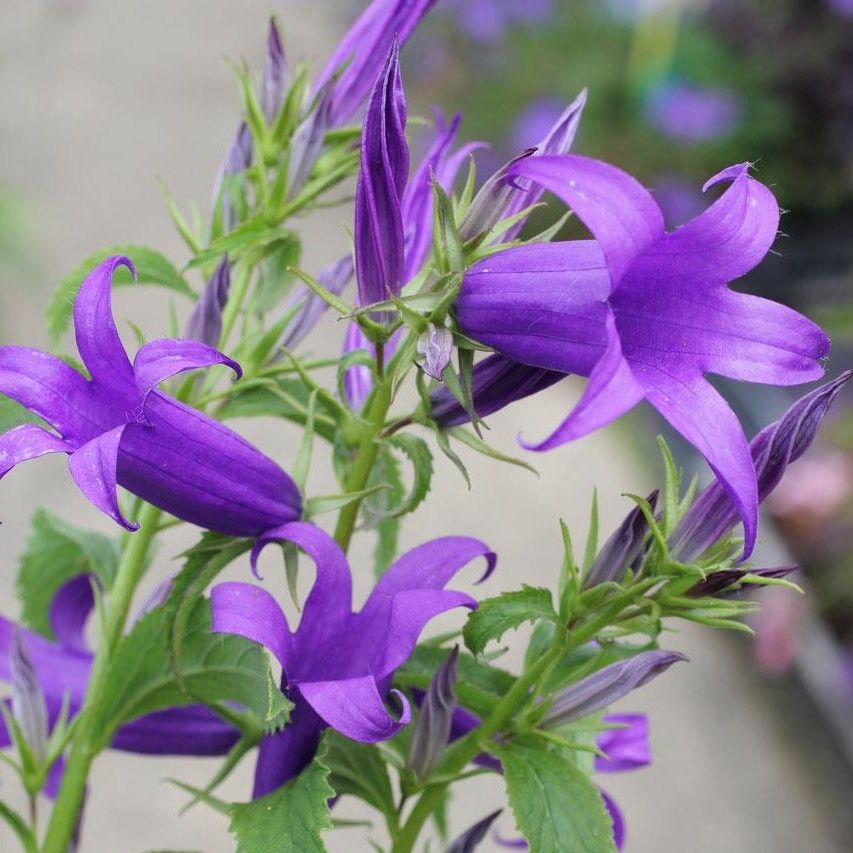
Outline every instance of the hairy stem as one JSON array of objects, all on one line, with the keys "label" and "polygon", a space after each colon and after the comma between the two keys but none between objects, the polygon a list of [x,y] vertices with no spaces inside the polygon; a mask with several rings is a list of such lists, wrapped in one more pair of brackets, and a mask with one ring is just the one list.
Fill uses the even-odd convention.
[{"label": "hairy stem", "polygon": [[143,573],[152,542],[157,532],[161,511],[151,505],[144,505],[139,516],[140,529],[127,540],[107,602],[104,629],[93,663],[85,700],[80,712],[76,731],[42,849],[43,853],[65,853],[74,830],[91,764],[97,753],[96,744],[101,734],[97,729],[95,713],[107,683],[110,661],[123,632],[134,593]]}]

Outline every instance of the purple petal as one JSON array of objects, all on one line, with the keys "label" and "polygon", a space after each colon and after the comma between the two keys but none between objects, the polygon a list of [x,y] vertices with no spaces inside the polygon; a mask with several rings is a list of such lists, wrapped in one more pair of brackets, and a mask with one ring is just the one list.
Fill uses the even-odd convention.
[{"label": "purple petal", "polygon": [[407,180],[409,164],[408,146],[405,136],[406,108],[399,65],[399,49],[395,41],[368,101],[361,137],[361,163],[356,189],[354,234],[356,270],[360,304],[365,305],[385,300],[389,294],[400,293],[404,269],[404,239],[401,209],[401,197]]},{"label": "purple petal", "polygon": [[798,565],[772,567],[736,569],[723,569],[711,572],[705,579],[698,581],[683,594],[689,597],[719,596],[724,598],[737,592],[728,588],[736,584],[748,574],[764,578],[776,579],[783,578],[799,569]]},{"label": "purple petal", "polygon": [[110,744],[111,748],[140,754],[157,755],[216,756],[226,754],[241,736],[237,728],[225,722],[212,711],[204,706],[194,705],[167,709],[148,714],[122,726],[118,731]]},{"label": "purple petal", "polygon": [[206,285],[191,314],[186,326],[185,337],[214,346],[218,343],[222,326],[222,312],[227,301],[230,289],[230,266],[226,255],[222,259]]},{"label": "purple petal", "polygon": [[95,601],[92,583],[97,577],[87,572],[71,578],[58,588],[51,602],[49,612],[49,623],[57,640],[67,651],[86,656],[91,656],[85,637],[85,626],[94,606]]},{"label": "purple petal", "polygon": [[138,524],[128,521],[123,515],[119,505],[117,491],[117,473],[119,446],[127,426],[123,425],[114,428],[89,441],[76,450],[69,458],[69,470],[76,484],[93,505],[130,531],[138,530]]},{"label": "purple petal", "polygon": [[453,841],[446,851],[446,853],[473,853],[481,841],[485,839],[489,829],[494,821],[501,813],[503,809],[498,809],[485,817],[473,825]]},{"label": "purple petal", "polygon": [[343,69],[334,85],[334,102],[331,115],[333,127],[344,123],[358,110],[379,70],[382,62],[395,38],[402,44],[406,42],[419,22],[435,4],[436,0],[373,0],[346,34],[315,82],[314,91],[318,91],[328,82],[333,79],[339,70]]},{"label": "purple petal", "polygon": [[52,453],[60,452],[69,454],[73,452],[73,447],[65,441],[34,424],[22,424],[0,435],[0,479],[20,463]]},{"label": "purple petal", "polygon": [[530,157],[516,162],[510,171],[512,177],[528,178],[559,197],[571,208],[589,229],[600,245],[606,258],[613,288],[617,285],[634,260],[663,236],[664,226],[662,214],[652,196],[634,178],[609,164],[575,155]]},{"label": "purple petal", "polygon": [[376,681],[372,674],[363,677],[331,681],[300,682],[298,686],[301,694],[323,720],[330,726],[353,740],[366,743],[374,743],[391,738],[411,721],[411,711],[408,701],[403,694],[396,690],[392,692],[402,704],[402,712],[398,720],[393,718],[388,712],[377,688]]},{"label": "purple petal", "polygon": [[[472,373],[472,394],[475,412],[481,417],[485,417],[516,401],[550,387],[565,376],[561,373],[528,366],[494,353],[476,364]],[[466,423],[470,420],[468,413],[443,384],[431,394],[430,417],[441,426],[446,428]]]},{"label": "purple petal", "polygon": [[633,770],[648,766],[651,762],[651,749],[649,739],[648,717],[644,714],[608,714],[603,719],[604,723],[625,725],[625,728],[607,730],[598,735],[597,747],[607,754],[607,758],[595,757],[595,770],[599,772],[617,772]]},{"label": "purple petal", "polygon": [[251,165],[253,154],[253,146],[251,133],[246,123],[241,122],[215,178],[213,193],[213,205],[219,204],[221,200],[223,225],[225,232],[231,231],[236,223],[234,209],[227,191],[223,191],[223,184],[225,177],[243,172]]},{"label": "purple petal", "polygon": [[234,371],[238,379],[242,376],[242,370],[239,364],[207,344],[196,340],[172,339],[159,339],[146,344],[138,351],[133,364],[136,386],[144,401],[150,392],[162,381],[184,372],[220,364],[226,365]]},{"label": "purple petal", "polygon": [[132,395],[134,387],[132,369],[114,322],[111,303],[112,277],[117,267],[124,266],[135,276],[135,270],[129,258],[113,255],[93,269],[82,283],[74,303],[73,316],[78,351],[95,384],[123,396]]},{"label": "purple petal", "polygon": [[604,791],[600,789],[601,796],[612,821],[614,842],[618,851],[623,850],[626,835],[624,819],[620,809],[614,800]]},{"label": "purple petal", "polygon": [[[362,364],[355,364],[346,369],[344,376],[344,391],[347,403],[353,411],[360,411],[371,391],[373,386],[372,370],[366,365]],[[375,348],[367,339],[357,322],[349,322],[344,340],[343,355],[363,349],[375,358]]]},{"label": "purple petal", "polygon": [[580,401],[559,427],[546,439],[537,443],[520,442],[525,448],[538,451],[548,450],[585,435],[602,427],[619,418],[643,399],[643,388],[639,385],[623,355],[620,341],[613,315],[609,314],[606,319],[607,345],[604,354],[592,370]]},{"label": "purple petal", "polygon": [[453,348],[453,336],[451,331],[444,327],[437,327],[429,323],[426,331],[417,340],[417,351],[424,359],[423,369],[427,375],[437,380],[441,380],[442,376],[450,361]]},{"label": "purple petal", "polygon": [[101,402],[95,394],[89,382],[73,368],[53,355],[27,347],[2,346],[0,350],[0,392],[16,401],[46,421],[70,442],[85,441],[104,430],[103,413],[99,410]]},{"label": "purple petal", "polygon": [[217,585],[210,591],[211,611],[211,627],[214,632],[235,634],[244,637],[262,645],[271,651],[281,665],[286,668],[291,644],[291,634],[285,615],[275,599],[265,590],[252,584],[229,582]]}]

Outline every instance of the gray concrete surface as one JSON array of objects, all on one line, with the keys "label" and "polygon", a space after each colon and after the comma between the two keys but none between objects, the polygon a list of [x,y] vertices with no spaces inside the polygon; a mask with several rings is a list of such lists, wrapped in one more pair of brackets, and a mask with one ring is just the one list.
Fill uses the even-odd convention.
[{"label": "gray concrete surface", "polygon": [[[239,104],[224,57],[245,57],[258,66],[269,2],[195,2],[12,2],[0,2],[0,191],[12,189],[24,200],[28,232],[24,265],[0,261],[0,341],[44,345],[41,315],[55,283],[92,250],[115,243],[150,243],[180,261],[186,257],[170,226],[155,178],[162,175],[181,204],[193,198],[207,205],[211,180],[234,126]],[[747,664],[744,644],[688,627],[667,642],[692,658],[623,704],[651,714],[655,763],[649,770],[602,780],[624,807],[629,826],[628,850],[756,853],[848,850],[837,830],[838,797],[850,789],[836,783],[823,759],[832,752],[809,738],[808,708],[790,717],[791,698],[762,686]],[[470,533],[488,540],[502,557],[490,589],[496,591],[521,582],[550,583],[559,560],[557,516],[565,517],[582,540],[592,485],[599,487],[605,530],[627,510],[622,491],[642,492],[651,482],[628,447],[631,427],[604,432],[541,459],[541,478],[472,458],[473,490],[467,493],[454,470],[443,465],[427,505],[406,533],[407,545],[445,533]],[[178,820],[179,798],[163,778],[171,776],[202,783],[214,769],[208,761],[143,759],[112,753],[98,760],[92,778],[83,851],[90,853],[159,850],[227,851],[233,849],[222,818],[200,806]],[[0,604],[4,613],[16,613],[12,584],[32,508],[44,503],[72,521],[110,529],[71,486],[61,459],[46,459],[15,471],[0,485]],[[289,53],[322,58],[343,26],[340,3],[287,1],[274,6],[284,16]],[[518,428],[540,435],[562,415],[579,388],[568,383],[493,421],[492,441],[509,451]],[[499,780],[470,782],[451,810],[452,828],[458,832],[502,802]],[[316,269],[333,246],[345,246],[346,209],[326,212],[310,221],[306,267]],[[118,315],[140,319],[149,336],[164,334],[167,305],[157,293],[125,290],[116,298]],[[294,432],[280,425],[244,424],[245,431],[286,467],[294,456]],[[234,799],[247,797],[251,769],[248,763],[222,793]],[[364,850],[351,830],[329,835],[330,850]],[[315,347],[338,348],[342,330],[330,321],[315,338]],[[165,577],[182,542],[175,538],[161,550],[155,574]],[[0,767],[0,795],[19,804],[13,778]],[[363,564],[361,594],[365,587],[367,544],[357,545],[353,565]],[[318,494],[329,481],[322,462],[313,486]],[[0,824],[0,851],[16,849]],[[513,832],[508,816],[501,830]]]}]

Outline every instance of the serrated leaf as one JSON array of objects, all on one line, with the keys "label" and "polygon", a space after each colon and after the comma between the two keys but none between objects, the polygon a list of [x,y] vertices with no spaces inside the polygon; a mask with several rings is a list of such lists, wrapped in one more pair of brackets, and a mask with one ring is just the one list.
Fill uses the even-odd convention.
[{"label": "serrated leaf", "polygon": [[34,514],[26,550],[21,558],[16,584],[16,591],[21,604],[21,621],[35,631],[54,640],[49,618],[50,605],[57,590],[72,577],[85,573],[93,573],[107,589],[111,586],[119,560],[119,542],[99,533],[78,528],[66,523],[41,507]]},{"label": "serrated leaf", "polygon": [[338,795],[350,795],[362,800],[370,805],[392,821],[396,821],[396,807],[387,765],[376,747],[370,744],[359,743],[346,738],[332,730],[328,730],[324,738],[327,749],[323,760],[330,770],[329,782]]},{"label": "serrated leaf", "polygon": [[404,453],[412,464],[414,474],[412,486],[408,495],[401,505],[392,513],[397,516],[401,516],[413,512],[424,500],[430,489],[433,472],[433,464],[432,455],[425,441],[419,437],[409,434],[396,434],[387,439],[388,444]]},{"label": "serrated leaf", "polygon": [[328,802],[336,793],[329,783],[329,768],[324,765],[322,753],[294,779],[266,796],[248,803],[232,805],[229,831],[237,837],[237,853],[322,853],[326,850],[320,834],[332,827]]},{"label": "serrated leaf", "polygon": [[518,627],[528,621],[535,622],[546,620],[556,622],[559,618],[554,609],[550,590],[524,585],[521,590],[513,591],[482,601],[477,609],[470,614],[462,632],[466,646],[475,654],[480,654],[490,641],[500,639],[507,630]]},{"label": "serrated leaf", "polygon": [[[46,314],[47,330],[51,347],[55,349],[69,325],[76,295],[85,277],[99,263],[112,255],[127,255],[135,266],[139,283],[163,286],[194,300],[197,296],[176,267],[161,253],[148,247],[131,245],[117,245],[102,250],[85,259],[61,281],[48,306]],[[114,273],[113,282],[116,286],[134,283],[128,270],[121,268]]]},{"label": "serrated leaf", "polygon": [[594,784],[571,760],[549,750],[545,745],[530,739],[517,739],[492,750],[503,765],[509,802],[519,829],[527,841],[531,853],[615,853],[612,824],[600,794]]}]

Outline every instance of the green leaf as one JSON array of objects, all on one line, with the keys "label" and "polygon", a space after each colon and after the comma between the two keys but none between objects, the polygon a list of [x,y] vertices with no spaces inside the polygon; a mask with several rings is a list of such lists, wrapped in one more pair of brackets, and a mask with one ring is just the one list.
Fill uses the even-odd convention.
[{"label": "green leaf", "polygon": [[25,820],[15,811],[0,799],[0,817],[12,830],[18,838],[22,846],[24,853],[37,853],[38,848],[37,839]]},{"label": "green leaf", "polygon": [[366,802],[393,822],[397,820],[396,807],[387,765],[375,745],[359,743],[346,738],[332,730],[328,730],[325,736],[327,751],[323,761],[330,769],[329,782],[338,795],[351,795]]},{"label": "green leaf", "polygon": [[429,491],[433,473],[433,464],[432,455],[426,442],[419,437],[409,434],[396,434],[387,439],[387,443],[403,452],[408,458],[412,464],[414,472],[412,487],[409,494],[399,507],[392,513],[397,516],[401,516],[412,512],[422,503]]},{"label": "green leaf", "polygon": [[494,448],[485,441],[464,427],[459,426],[450,428],[445,431],[454,438],[465,444],[473,450],[497,461],[511,464],[525,469],[539,477],[538,471],[533,466],[521,459],[504,454]]},{"label": "green leaf", "polygon": [[106,745],[121,724],[153,711],[200,702],[211,704],[223,702],[237,703],[252,712],[262,728],[273,720],[280,721],[288,702],[280,691],[270,689],[271,675],[267,656],[260,646],[241,637],[211,632],[209,602],[201,598],[193,605],[181,643],[177,674],[174,668],[167,627],[168,605],[158,607],[138,621],[120,643],[111,662],[107,688],[97,708],[98,729],[102,734],[102,746]]},{"label": "green leaf", "polygon": [[524,585],[521,590],[509,592],[481,602],[477,610],[471,613],[464,627],[463,634],[466,646],[475,654],[482,653],[489,641],[500,639],[507,630],[518,627],[529,621],[536,622],[540,620],[557,621],[559,617],[554,610],[550,590]]},{"label": "green leaf", "polygon": [[668,537],[678,523],[680,515],[679,509],[682,474],[676,463],[672,453],[663,436],[658,435],[657,440],[665,468],[664,509],[662,523],[663,533]]},{"label": "green leaf", "polygon": [[597,490],[594,490],[591,508],[589,529],[586,542],[583,563],[583,573],[585,577],[588,574],[598,551],[599,529],[599,514]]},{"label": "green leaf", "polygon": [[119,560],[119,542],[99,533],[84,530],[68,524],[41,507],[34,514],[26,550],[21,558],[16,585],[18,596],[22,606],[21,619],[27,626],[50,639],[54,639],[49,618],[50,605],[57,590],[72,577],[85,573],[93,573],[107,589],[111,586]]},{"label": "green leaf", "polygon": [[613,853],[615,849],[612,825],[601,796],[593,783],[570,759],[562,757],[538,742],[528,739],[518,739],[492,750],[503,764],[509,801],[519,829],[527,840],[531,853]]},{"label": "green leaf", "polygon": [[[100,251],[87,258],[61,281],[48,306],[46,314],[47,330],[51,347],[55,349],[69,325],[75,298],[84,279],[93,268],[108,257],[115,255],[127,255],[135,266],[139,283],[160,285],[195,300],[196,294],[173,264],[161,253],[148,247],[131,245],[116,245]],[[120,268],[114,274],[113,281],[115,285],[133,284],[133,279],[128,269]]]},{"label": "green leaf", "polygon": [[321,839],[321,833],[332,827],[328,802],[336,793],[327,780],[330,772],[321,753],[306,769],[285,785],[262,798],[248,803],[234,805],[231,809],[232,818],[229,829],[237,837],[237,853],[320,853],[327,850]]}]

